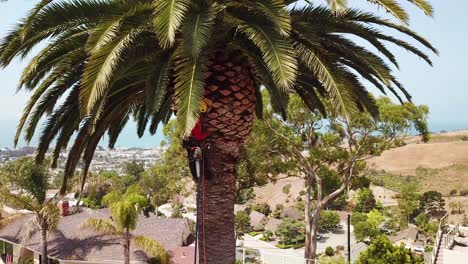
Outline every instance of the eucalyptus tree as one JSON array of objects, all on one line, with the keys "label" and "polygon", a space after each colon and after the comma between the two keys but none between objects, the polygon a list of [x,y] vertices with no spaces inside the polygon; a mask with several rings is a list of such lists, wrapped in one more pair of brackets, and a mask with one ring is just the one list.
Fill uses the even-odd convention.
[{"label": "eucalyptus tree", "polygon": [[[16,209],[24,209],[32,212],[34,216],[30,218],[23,227],[20,234],[22,245],[26,244],[30,238],[35,232],[40,231],[41,243],[41,259],[42,263],[48,263],[48,233],[57,227],[59,220],[59,209],[54,201],[46,199],[46,194],[49,184],[49,175],[46,167],[35,163],[34,159],[28,157],[22,158],[6,164],[0,168],[0,205],[6,205]],[[11,220],[15,220],[19,217],[16,215],[4,223],[5,224]]]},{"label": "eucalyptus tree", "polygon": [[[205,131],[212,134],[205,140],[212,146],[205,156],[210,160],[208,168],[214,175],[205,185],[205,237],[200,235],[201,261],[212,263],[234,263],[235,245],[233,212],[236,170],[240,147],[250,132],[255,112],[261,117],[261,103],[260,90],[262,86],[270,92],[274,110],[285,117],[289,94],[297,92],[311,110],[324,109],[321,98],[330,98],[343,117],[364,109],[377,116],[377,106],[361,82],[363,78],[382,91],[390,91],[400,98],[400,94],[409,99],[409,95],[393,74],[390,64],[398,65],[397,60],[384,43],[393,43],[431,63],[429,57],[419,48],[394,36],[384,33],[382,29],[393,29],[436,52],[429,42],[404,25],[367,13],[352,9],[341,12],[339,16],[325,7],[316,7],[309,3],[296,5],[298,1],[266,0],[251,1],[125,0],[69,0],[59,1],[43,0],[6,36],[0,45],[0,64],[6,67],[14,58],[28,55],[38,43],[48,41],[24,69],[19,86],[33,92],[18,126],[16,143],[23,131],[26,141],[31,140],[42,117],[46,118],[39,140],[36,162],[42,163],[46,151],[54,141],[53,166],[61,152],[72,141],[65,169],[62,192],[66,190],[67,181],[82,158],[84,166],[82,175],[84,183],[96,146],[106,132],[109,136],[109,146],[113,147],[120,133],[130,118],[137,120],[137,132],[140,137],[147,129],[154,134],[160,122],[167,122],[175,112],[184,137],[188,137],[198,121]],[[380,52],[375,53],[359,45],[350,36],[364,39]],[[201,101],[209,106],[202,114]],[[410,0],[416,4],[427,3],[423,0]],[[333,6],[344,1],[329,1]],[[425,6],[421,6],[428,14],[431,10]],[[394,10],[396,5],[390,5],[388,10]],[[382,4],[389,1],[370,1]]]}]

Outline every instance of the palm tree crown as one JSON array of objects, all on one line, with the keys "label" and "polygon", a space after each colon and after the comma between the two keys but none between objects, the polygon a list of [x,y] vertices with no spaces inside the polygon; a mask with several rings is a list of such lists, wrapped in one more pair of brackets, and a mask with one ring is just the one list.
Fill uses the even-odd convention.
[{"label": "palm tree crown", "polygon": [[[43,0],[5,37],[0,46],[0,64],[6,67],[14,57],[25,56],[40,42],[48,41],[45,47],[37,53],[23,71],[18,88],[24,88],[33,92],[19,124],[15,142],[23,131],[27,141],[31,140],[41,119],[47,117],[40,135],[37,161],[42,162],[46,151],[55,138],[54,166],[60,152],[74,138],[74,142],[66,167],[67,175],[71,175],[80,157],[84,158],[86,171],[99,140],[107,131],[111,148],[122,129],[132,116],[138,123],[138,135],[142,135],[148,126],[151,133],[155,132],[160,121],[166,122],[177,108],[177,117],[187,136],[196,123],[200,112],[199,105],[204,95],[206,79],[216,51],[234,53],[250,62],[254,72],[257,95],[261,86],[265,87],[271,95],[274,110],[285,115],[289,93],[298,93],[311,110],[324,110],[320,99],[325,96],[331,97],[337,108],[345,115],[361,109],[377,114],[375,104],[360,79],[365,79],[383,92],[387,89],[401,99],[400,92],[409,100],[410,96],[394,76],[388,62],[398,67],[397,59],[383,43],[393,43],[431,63],[427,55],[411,44],[383,32],[380,28],[390,28],[410,37],[436,53],[430,43],[407,27],[359,10],[349,9],[337,16],[327,8],[310,5],[298,8],[293,5],[298,1],[269,0],[248,1],[122,0],[75,0],[54,2]],[[407,21],[405,11],[392,1],[369,1],[384,7],[401,21]],[[357,44],[350,36],[363,38],[381,53],[377,54]],[[411,1],[431,15],[432,9],[426,1]],[[342,6],[345,1],[330,1],[332,7]],[[257,96],[257,106],[261,104],[261,97]]]}]

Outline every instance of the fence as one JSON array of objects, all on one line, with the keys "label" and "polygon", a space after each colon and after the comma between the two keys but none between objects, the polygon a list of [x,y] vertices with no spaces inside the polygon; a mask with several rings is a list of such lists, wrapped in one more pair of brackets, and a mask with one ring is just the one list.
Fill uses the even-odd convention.
[{"label": "fence", "polygon": [[440,249],[440,246],[442,242],[442,239],[445,227],[447,223],[448,213],[441,218],[439,223],[435,241],[432,254],[430,263],[433,264],[436,262],[438,253]]},{"label": "fence", "polygon": [[[260,251],[255,249],[247,248],[236,248],[236,255],[237,263],[248,264],[306,264],[307,259],[303,257],[299,256],[273,253],[266,251]],[[314,262],[318,264],[318,261]]]}]

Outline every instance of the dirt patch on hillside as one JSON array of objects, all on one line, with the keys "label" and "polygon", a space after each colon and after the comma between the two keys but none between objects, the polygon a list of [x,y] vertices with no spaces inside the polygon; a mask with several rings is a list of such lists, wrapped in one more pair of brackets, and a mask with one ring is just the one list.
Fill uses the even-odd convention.
[{"label": "dirt patch on hillside", "polygon": [[[290,178],[286,179],[279,180],[275,183],[269,183],[264,186],[253,188],[256,195],[255,202],[259,203],[264,202],[270,205],[273,210],[277,204],[289,205],[293,205],[296,198],[298,197],[301,190],[304,190],[304,183],[303,179],[299,178]],[[289,194],[283,193],[283,187],[289,184],[292,186],[289,189]]]}]

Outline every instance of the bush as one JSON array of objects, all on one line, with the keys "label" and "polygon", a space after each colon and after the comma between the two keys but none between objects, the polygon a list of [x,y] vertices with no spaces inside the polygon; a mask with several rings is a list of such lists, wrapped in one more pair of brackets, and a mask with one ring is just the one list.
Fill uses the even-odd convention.
[{"label": "bush", "polygon": [[467,196],[468,194],[468,189],[463,189],[465,190],[462,190],[459,192],[460,196]]},{"label": "bush", "polygon": [[332,247],[331,246],[327,246],[329,247],[326,247],[325,254],[328,256],[332,256],[334,255],[334,251]]},{"label": "bush", "polygon": [[424,252],[432,252],[433,251],[433,247],[431,246],[426,246],[424,250]]},{"label": "bush", "polygon": [[259,212],[267,216],[271,213],[271,209],[269,205],[266,203],[256,203],[258,204],[254,204],[251,209],[252,210]]},{"label": "bush", "polygon": [[305,205],[304,201],[297,201],[296,203],[295,201],[294,208],[295,208],[300,211],[303,212],[305,209]]},{"label": "bush", "polygon": [[468,136],[466,135],[464,135],[459,138],[463,141],[468,141]]},{"label": "bush", "polygon": [[282,223],[278,225],[275,235],[276,235],[276,237],[280,239],[281,243],[288,245],[293,244],[297,245],[303,243],[305,239],[305,225],[303,222],[287,218]]},{"label": "bush", "polygon": [[456,195],[458,191],[456,189],[452,189],[450,192],[450,193],[451,196],[455,196]]},{"label": "bush", "polygon": [[263,233],[263,237],[262,235],[263,241],[271,241],[273,237],[273,232],[270,230],[265,230]]},{"label": "bush", "polygon": [[374,185],[384,187],[385,185],[385,181],[382,179],[373,179],[372,182]]},{"label": "bush", "polygon": [[282,204],[277,204],[274,211],[273,212],[272,216],[275,218],[280,219],[281,217],[281,215],[284,209],[284,205]]},{"label": "bush", "polygon": [[253,229],[255,231],[260,232],[258,231],[263,231],[265,230],[265,226],[264,225],[259,223],[260,224],[255,225]]},{"label": "bush", "polygon": [[319,226],[320,228],[326,230],[330,230],[328,229],[335,228],[340,222],[340,218],[337,212],[329,211],[323,211],[320,213]]},{"label": "bush", "polygon": [[300,196],[302,196],[306,195],[306,191],[305,190],[301,190],[299,193]]},{"label": "bush", "polygon": [[291,184],[286,184],[288,185],[283,186],[282,191],[284,194],[289,194],[290,192]]}]

